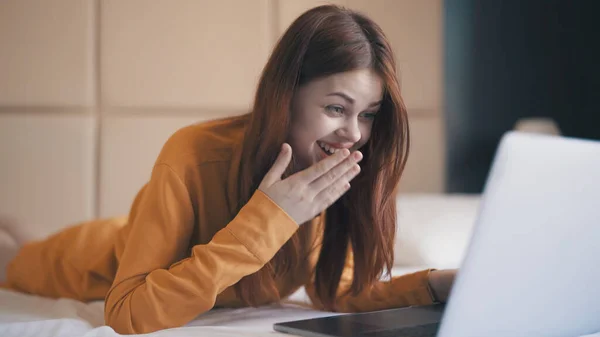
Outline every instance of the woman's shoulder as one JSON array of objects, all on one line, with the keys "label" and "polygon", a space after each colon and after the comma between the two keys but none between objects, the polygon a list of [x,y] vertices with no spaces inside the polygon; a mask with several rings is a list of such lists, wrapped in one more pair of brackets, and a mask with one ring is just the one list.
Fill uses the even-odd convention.
[{"label": "woman's shoulder", "polygon": [[166,164],[174,169],[192,166],[200,166],[214,162],[226,162],[231,161],[234,152],[241,143],[248,120],[247,115],[242,115],[192,124],[184,127],[178,130],[170,136],[163,146],[157,159],[156,164]]}]

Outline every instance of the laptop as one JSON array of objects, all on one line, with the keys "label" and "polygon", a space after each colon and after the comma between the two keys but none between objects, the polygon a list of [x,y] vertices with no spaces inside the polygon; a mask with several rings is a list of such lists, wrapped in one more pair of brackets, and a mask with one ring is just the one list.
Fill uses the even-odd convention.
[{"label": "laptop", "polygon": [[490,337],[525,336],[531,337],[578,336],[600,332],[600,142],[580,139],[518,132],[513,131],[504,135],[497,150],[484,189],[477,218],[465,256],[446,305],[411,307],[356,314],[349,314],[274,324],[274,330],[306,337],[386,336]]}]

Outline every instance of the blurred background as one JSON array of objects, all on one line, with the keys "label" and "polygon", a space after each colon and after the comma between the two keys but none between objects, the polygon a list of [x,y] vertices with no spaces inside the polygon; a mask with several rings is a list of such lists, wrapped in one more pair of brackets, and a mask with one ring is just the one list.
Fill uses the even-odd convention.
[{"label": "blurred background", "polygon": [[406,194],[480,194],[500,135],[528,120],[569,136],[600,139],[598,27],[598,1],[570,0],[350,0],[328,1],[302,0],[181,0],[177,1],[113,0],[2,0],[0,6],[0,216],[25,224],[40,224],[34,236],[42,237],[64,226],[92,218],[126,215],[136,191],[147,181],[156,156],[169,135],[184,125],[249,111],[259,74],[279,36],[298,15],[314,6],[331,2],[364,12],[381,25],[395,49],[404,99],[409,111],[413,146],[400,191]]}]

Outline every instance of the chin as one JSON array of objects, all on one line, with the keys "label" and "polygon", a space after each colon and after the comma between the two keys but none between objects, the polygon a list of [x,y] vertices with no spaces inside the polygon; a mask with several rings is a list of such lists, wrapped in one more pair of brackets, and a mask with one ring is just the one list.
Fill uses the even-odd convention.
[{"label": "chin", "polygon": [[306,169],[314,164],[314,160],[311,156],[307,156],[299,157],[299,156],[294,158],[294,160],[291,164],[294,172],[298,172]]},{"label": "chin", "polygon": [[317,163],[326,157],[318,147],[316,149],[312,148],[307,151],[301,156],[295,156],[295,171],[297,172],[308,168],[313,165]]}]

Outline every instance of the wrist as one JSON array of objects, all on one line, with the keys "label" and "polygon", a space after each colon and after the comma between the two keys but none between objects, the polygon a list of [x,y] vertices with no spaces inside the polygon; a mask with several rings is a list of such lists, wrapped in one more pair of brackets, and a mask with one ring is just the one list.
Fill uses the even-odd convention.
[{"label": "wrist", "polygon": [[431,269],[428,275],[428,290],[434,304],[438,304],[441,303],[440,298],[436,290],[437,286],[437,276],[438,274],[436,269]]},{"label": "wrist", "polygon": [[429,275],[429,283],[431,290],[432,295],[434,299],[437,303],[445,303],[449,296],[455,277],[456,273],[456,269],[446,269],[444,270],[432,270]]}]

